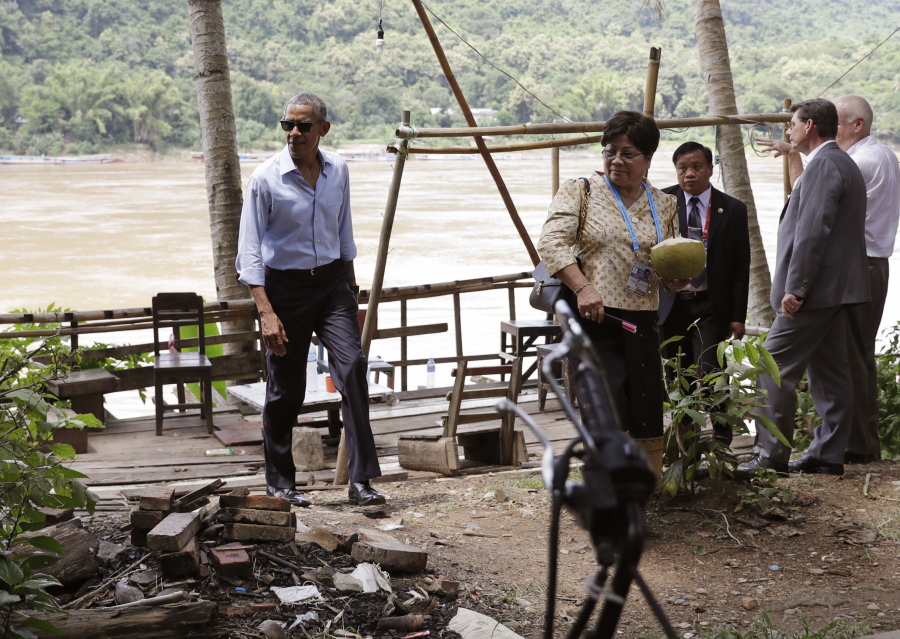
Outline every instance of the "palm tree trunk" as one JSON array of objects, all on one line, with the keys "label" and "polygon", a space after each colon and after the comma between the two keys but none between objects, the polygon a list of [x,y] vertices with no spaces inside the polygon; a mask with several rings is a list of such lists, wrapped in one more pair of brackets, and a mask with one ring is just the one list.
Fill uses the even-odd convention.
[{"label": "palm tree trunk", "polygon": [[[718,153],[725,191],[744,202],[748,210],[751,254],[749,321],[752,325],[769,327],[775,317],[769,301],[771,279],[761,237],[755,204],[749,178],[742,134],[739,125],[718,126]],[[738,115],[724,25],[719,0],[692,0],[697,43],[703,75],[707,86],[708,99],[711,115]]]},{"label": "palm tree trunk", "polygon": [[[187,0],[201,131],[205,166],[215,280],[218,301],[249,298],[246,286],[236,281],[235,264],[242,200],[242,190],[226,43],[225,29],[220,0]],[[242,323],[231,323],[223,327],[224,333],[253,329],[253,321]]]}]

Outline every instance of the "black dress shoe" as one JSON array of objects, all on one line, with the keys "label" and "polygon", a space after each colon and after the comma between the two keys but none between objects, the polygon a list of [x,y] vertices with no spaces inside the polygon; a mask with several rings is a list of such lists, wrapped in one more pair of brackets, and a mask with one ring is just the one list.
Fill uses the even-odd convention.
[{"label": "black dress shoe", "polygon": [[880,461],[881,457],[880,454],[876,455],[863,454],[849,453],[845,453],[844,458],[844,464],[867,464]]},{"label": "black dress shoe", "polygon": [[763,463],[759,455],[754,455],[751,459],[737,468],[736,476],[739,473],[743,475],[754,475],[759,470],[766,469],[774,471],[780,475],[787,475],[789,469],[787,464],[767,463]]},{"label": "black dress shoe", "polygon": [[293,488],[278,488],[267,486],[267,495],[279,498],[287,499],[292,505],[305,508],[310,506],[311,502],[306,498],[300,492]]},{"label": "black dress shoe", "polygon": [[794,461],[790,461],[788,465],[790,472],[803,472],[809,474],[844,475],[844,465],[825,461],[805,455],[801,459]]},{"label": "black dress shoe", "polygon": [[361,482],[352,482],[349,487],[348,494],[348,499],[351,503],[363,506],[385,504],[386,498],[372,487],[370,481],[366,480]]}]

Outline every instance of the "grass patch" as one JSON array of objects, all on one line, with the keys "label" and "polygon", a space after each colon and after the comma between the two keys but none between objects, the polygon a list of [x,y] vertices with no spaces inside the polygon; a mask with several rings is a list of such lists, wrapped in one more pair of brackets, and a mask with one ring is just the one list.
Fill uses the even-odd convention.
[{"label": "grass patch", "polygon": [[[803,627],[799,632],[783,632],[774,628],[770,618],[765,612],[756,617],[747,630],[743,631],[730,627],[723,627],[703,628],[696,625],[691,633],[692,639],[853,639],[870,634],[871,630],[868,622],[864,621],[849,623],[842,619],[837,618],[832,620],[820,628],[812,628],[808,619],[801,615],[800,620]],[[663,639],[663,635],[657,632],[640,634],[639,639]]]}]

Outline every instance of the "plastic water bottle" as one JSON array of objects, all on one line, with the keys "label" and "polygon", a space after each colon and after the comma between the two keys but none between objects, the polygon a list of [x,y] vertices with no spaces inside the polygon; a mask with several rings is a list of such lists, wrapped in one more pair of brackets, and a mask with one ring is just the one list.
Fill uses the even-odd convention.
[{"label": "plastic water bottle", "polygon": [[306,388],[307,392],[318,392],[318,380],[317,357],[317,347],[312,343],[310,343],[307,362],[306,381]]},{"label": "plastic water bottle", "polygon": [[427,377],[426,388],[435,388],[435,361],[433,358],[429,358],[427,362]]}]

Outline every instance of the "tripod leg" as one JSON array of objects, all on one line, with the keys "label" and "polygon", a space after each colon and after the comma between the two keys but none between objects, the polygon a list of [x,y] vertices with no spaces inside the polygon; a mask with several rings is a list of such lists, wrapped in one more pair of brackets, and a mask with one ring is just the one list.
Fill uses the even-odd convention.
[{"label": "tripod leg", "polygon": [[580,636],[586,627],[595,608],[599,597],[602,592],[608,576],[608,566],[602,566],[596,575],[593,584],[587,588],[589,594],[584,601],[578,616],[575,622],[568,633],[568,639],[574,639]]},{"label": "tripod leg", "polygon": [[671,624],[661,607],[641,575],[635,568],[633,574],[634,581],[637,583],[655,616],[662,627],[668,639],[677,639],[678,637]]}]

